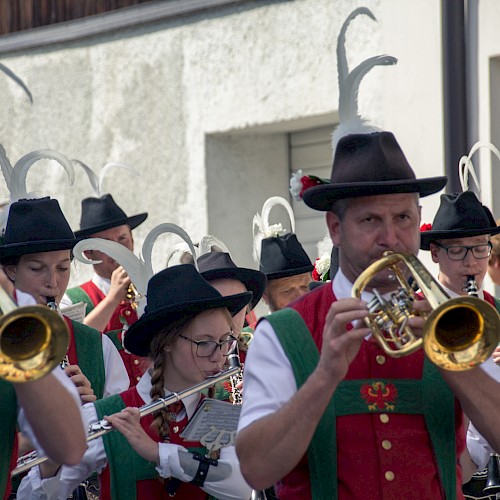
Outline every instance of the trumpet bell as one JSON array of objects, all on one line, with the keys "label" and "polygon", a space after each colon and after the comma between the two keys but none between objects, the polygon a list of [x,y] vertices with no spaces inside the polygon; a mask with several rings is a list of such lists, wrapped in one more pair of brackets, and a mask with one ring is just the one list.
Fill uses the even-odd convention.
[{"label": "trumpet bell", "polygon": [[68,330],[62,317],[44,306],[35,305],[18,308],[0,317],[0,378],[15,383],[26,382],[39,379],[54,369],[64,357],[67,351],[69,340]]},{"label": "trumpet bell", "polygon": [[498,330],[500,323],[500,315],[490,304],[476,297],[468,296],[461,296],[446,301],[431,312],[426,321],[423,332],[424,346],[427,355],[432,362],[444,369],[452,371],[465,371],[471,369],[484,362],[491,355],[498,344]]},{"label": "trumpet bell", "polygon": [[[377,273],[390,269],[399,282],[400,288],[387,299],[381,296],[376,289],[372,290],[375,297],[368,305],[369,315],[365,318],[365,322],[385,352],[392,357],[400,357],[414,352],[423,346],[428,357],[433,363],[444,369],[454,371],[463,371],[471,369],[485,361],[492,354],[500,339],[500,314],[491,305],[476,297],[464,296],[451,299],[415,256],[411,254],[386,252],[383,257],[363,271],[353,285],[352,296],[360,298],[363,291]],[[409,319],[415,316],[412,305],[415,299],[415,294],[401,268],[401,264],[405,265],[432,309],[431,313],[423,316],[425,320],[422,336],[417,336],[407,325]]]}]

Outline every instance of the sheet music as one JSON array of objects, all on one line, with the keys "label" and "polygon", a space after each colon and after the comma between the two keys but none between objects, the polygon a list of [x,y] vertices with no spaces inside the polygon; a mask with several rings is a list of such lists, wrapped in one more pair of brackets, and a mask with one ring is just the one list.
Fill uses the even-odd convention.
[{"label": "sheet music", "polygon": [[86,313],[86,304],[83,302],[79,302],[67,307],[61,308],[61,313],[69,318],[74,321],[81,323],[83,324]]},{"label": "sheet music", "polygon": [[217,450],[226,446],[234,445],[236,433],[241,407],[227,402],[209,398],[205,398],[187,426],[180,435],[184,439],[190,441],[198,441],[209,450]]}]

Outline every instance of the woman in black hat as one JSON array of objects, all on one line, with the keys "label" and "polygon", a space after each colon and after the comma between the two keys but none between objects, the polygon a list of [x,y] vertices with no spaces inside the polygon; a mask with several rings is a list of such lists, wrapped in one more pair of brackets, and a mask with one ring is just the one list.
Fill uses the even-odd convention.
[{"label": "woman in black hat", "polygon": [[[66,289],[70,278],[71,250],[77,241],[60,208],[57,200],[48,198],[21,200],[11,205],[0,251],[0,261],[7,275],[14,285],[18,293],[26,293],[34,297],[36,303],[45,305],[51,302],[58,305]],[[118,353],[111,341],[95,330],[69,319],[65,318],[70,334],[70,341],[67,357],[69,365],[65,369],[77,387],[84,403],[125,390],[128,386],[128,376]]]},{"label": "woman in black hat", "polygon": [[[120,433],[111,433],[92,441],[82,463],[75,468],[63,468],[58,498],[63,498],[94,469],[101,473],[101,499],[119,498],[132,488],[138,493],[136,499],[167,498],[170,493],[179,499],[206,499],[209,494],[220,499],[249,499],[251,491],[241,476],[234,446],[222,448],[217,466],[215,461],[202,475],[205,480],[197,473],[202,467],[191,452],[203,448],[200,443],[185,442],[180,435],[204,397],[199,392],[183,399],[181,404],[174,404],[166,409],[140,419],[138,407],[164,397],[173,392],[177,393],[189,388],[220,372],[236,342],[232,317],[249,303],[253,294],[249,292],[223,297],[188,263],[163,270],[152,278],[148,285],[148,304],[144,315],[130,327],[125,337],[125,348],[140,356],[150,356],[153,365],[143,376],[137,385],[125,392],[84,407],[88,422],[97,421],[105,416]],[[35,470],[29,474],[34,478]]]}]

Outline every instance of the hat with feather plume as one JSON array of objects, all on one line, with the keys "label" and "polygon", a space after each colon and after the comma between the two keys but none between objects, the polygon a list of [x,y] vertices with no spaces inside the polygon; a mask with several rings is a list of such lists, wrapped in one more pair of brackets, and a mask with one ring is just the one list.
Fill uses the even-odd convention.
[{"label": "hat with feather plume", "polygon": [[[275,196],[270,198],[264,203],[261,214],[256,214],[253,219],[253,257],[259,264],[260,271],[264,273],[268,280],[283,278],[311,272],[313,268],[311,261],[295,234],[295,219],[292,208],[286,199]],[[269,216],[272,208],[280,205],[285,208],[289,216],[291,224],[291,232],[287,232],[281,223],[269,224]]]},{"label": "hat with feather plume", "polygon": [[266,276],[263,272],[253,269],[238,267],[232,259],[226,245],[219,239],[210,235],[206,235],[200,241],[197,261],[200,274],[209,282],[220,279],[231,279],[236,280],[244,284],[247,290],[252,292],[253,296],[250,305],[253,309],[260,300],[265,290],[267,282]]},{"label": "hat with feather plume", "polygon": [[97,197],[89,197],[82,200],[81,205],[80,229],[74,233],[78,237],[86,237],[105,230],[123,225],[128,225],[132,230],[146,220],[148,213],[142,213],[131,216],[127,216],[114,200],[111,194],[105,194],[103,191],[103,182],[106,175],[112,168],[122,168],[136,175],[139,175],[133,168],[123,163],[111,162],[104,165],[97,176],[91,168],[79,160],[73,160],[73,162],[81,166],[87,174]]},{"label": "hat with feather plume", "polygon": [[480,193],[480,186],[472,162],[472,155],[482,147],[487,148],[500,159],[500,152],[492,143],[477,142],[471,149],[468,155],[462,157],[459,161],[459,177],[462,189],[461,193],[442,194],[439,207],[430,228],[425,223],[421,229],[421,243],[420,248],[424,250],[430,250],[430,244],[435,241],[458,238],[463,238],[488,234],[493,235],[500,233],[500,228],[497,224],[489,208],[482,204],[480,200],[473,191],[469,189],[468,174],[472,176]]},{"label": "hat with feather plume", "polygon": [[[41,197],[38,192],[28,192],[26,182],[28,173],[30,169],[37,161],[44,160],[52,160],[58,163],[64,170],[68,178],[70,186],[73,185],[75,176],[72,162],[64,155],[54,150],[46,149],[42,149],[33,151],[24,155],[12,166],[4,147],[0,143],[0,167],[7,187],[9,192],[9,200],[6,201],[0,212],[0,232],[4,233],[12,204],[21,200],[36,199]],[[40,232],[40,229],[35,230]]]},{"label": "hat with feather plume", "polygon": [[446,183],[446,176],[417,179],[394,135],[390,132],[381,130],[369,124],[359,115],[357,99],[359,86],[362,79],[373,67],[381,65],[393,65],[397,62],[396,58],[386,55],[381,55],[368,58],[350,72],[348,68],[345,46],[345,35],[350,22],[361,13],[375,20],[376,18],[368,8],[362,7],[353,11],[343,24],[337,41],[337,58],[339,85],[339,112],[340,124],[332,134],[332,148],[335,153],[329,182],[308,188],[303,193],[304,202],[314,210],[329,211],[335,201],[340,199],[384,194],[417,192],[423,197],[441,190]]}]

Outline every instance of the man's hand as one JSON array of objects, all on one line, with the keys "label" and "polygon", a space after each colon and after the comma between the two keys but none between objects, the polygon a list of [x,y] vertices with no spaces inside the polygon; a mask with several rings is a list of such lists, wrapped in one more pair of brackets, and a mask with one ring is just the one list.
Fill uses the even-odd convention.
[{"label": "man's hand", "polygon": [[110,289],[106,297],[118,305],[121,301],[126,299],[127,295],[127,290],[131,282],[130,278],[125,270],[122,266],[118,266],[113,272],[111,276],[111,282]]},{"label": "man's hand", "polygon": [[[336,301],[331,306],[326,318],[323,333],[323,341],[321,355],[317,370],[324,372],[329,379],[339,382],[344,378],[347,373],[350,364],[357,354],[364,337],[370,334],[369,328],[365,327],[363,320],[368,314],[366,302],[355,298],[349,298]],[[351,324],[357,325],[350,330],[346,329]]]},{"label": "man's hand", "polygon": [[82,373],[78,365],[69,365],[64,369],[66,374],[68,375],[73,383],[76,387],[80,396],[82,403],[83,404],[96,401],[96,397],[90,383],[89,379]]}]

